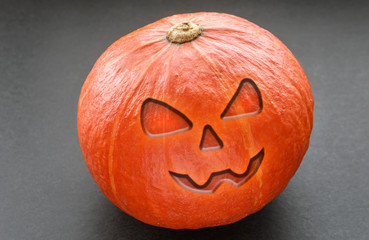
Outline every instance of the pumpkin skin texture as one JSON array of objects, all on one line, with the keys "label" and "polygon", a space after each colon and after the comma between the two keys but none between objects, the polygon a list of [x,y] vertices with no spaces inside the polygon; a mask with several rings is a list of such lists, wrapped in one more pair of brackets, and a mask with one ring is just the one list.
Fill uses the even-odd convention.
[{"label": "pumpkin skin texture", "polygon": [[[219,13],[191,13],[171,16],[150,24],[123,37],[111,45],[96,62],[82,88],[78,106],[77,127],[81,149],[88,168],[99,187],[108,199],[128,214],[148,224],[175,229],[187,228],[192,229],[229,224],[237,221],[259,210],[281,193],[297,170],[308,148],[313,122],[313,97],[310,85],[301,66],[284,44],[269,32],[246,20],[232,15]],[[168,29],[181,22],[192,22],[202,27],[202,34],[191,41],[180,43],[171,43],[166,37]],[[225,171],[240,175],[249,168],[255,171],[237,186],[233,180],[225,179]],[[258,166],[254,165],[253,159],[261,160]],[[203,187],[210,181],[210,185]]]}]

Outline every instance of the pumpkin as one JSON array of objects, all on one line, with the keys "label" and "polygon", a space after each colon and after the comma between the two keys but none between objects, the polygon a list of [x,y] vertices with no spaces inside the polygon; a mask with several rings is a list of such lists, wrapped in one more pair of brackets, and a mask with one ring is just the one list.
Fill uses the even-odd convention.
[{"label": "pumpkin", "polygon": [[126,213],[148,224],[175,229],[194,229],[233,223],[259,210],[281,193],[297,170],[308,148],[313,122],[313,98],[310,85],[299,63],[285,45],[269,32],[246,20],[232,15],[217,13],[192,13],[171,16],[150,24],[123,37],[111,45],[96,62],[83,85],[78,105],[77,128],[82,153],[92,177],[107,198]]}]

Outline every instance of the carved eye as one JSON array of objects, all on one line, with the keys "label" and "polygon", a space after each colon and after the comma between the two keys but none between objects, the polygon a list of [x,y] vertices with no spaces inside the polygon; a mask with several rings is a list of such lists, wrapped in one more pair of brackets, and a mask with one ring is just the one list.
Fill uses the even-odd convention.
[{"label": "carved eye", "polygon": [[243,79],[235,93],[221,115],[221,120],[229,120],[252,116],[259,114],[262,110],[263,106],[262,105],[262,99],[260,91],[254,82],[250,79]]},{"label": "carved eye", "polygon": [[187,131],[191,129],[193,125],[191,121],[182,113],[171,106],[163,102],[153,99],[149,98],[144,101],[142,105],[141,114],[141,121],[142,127],[146,135],[150,137],[161,137],[170,136],[179,133]]}]

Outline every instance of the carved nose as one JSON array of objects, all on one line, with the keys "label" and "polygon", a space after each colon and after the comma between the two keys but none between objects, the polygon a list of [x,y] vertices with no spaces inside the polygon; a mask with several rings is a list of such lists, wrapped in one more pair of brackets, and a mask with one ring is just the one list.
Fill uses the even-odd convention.
[{"label": "carved nose", "polygon": [[200,150],[203,151],[211,151],[220,149],[223,147],[223,143],[219,136],[218,136],[214,130],[210,125],[206,125],[203,130],[203,132],[200,144]]}]

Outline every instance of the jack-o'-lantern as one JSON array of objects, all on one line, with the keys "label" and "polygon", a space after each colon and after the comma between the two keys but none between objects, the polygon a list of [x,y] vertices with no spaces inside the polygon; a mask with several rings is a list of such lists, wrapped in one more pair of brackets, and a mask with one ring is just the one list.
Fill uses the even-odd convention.
[{"label": "jack-o'-lantern", "polygon": [[212,13],[195,13],[170,16],[137,30],[115,42],[97,61],[82,88],[78,109],[78,134],[83,155],[91,174],[106,197],[125,212],[146,223],[169,228],[197,228],[228,224],[239,220],[261,209],[284,189],[298,168],[308,147],[313,117],[313,97],[309,83],[299,63],[288,49],[272,34],[246,20],[228,14]]}]

